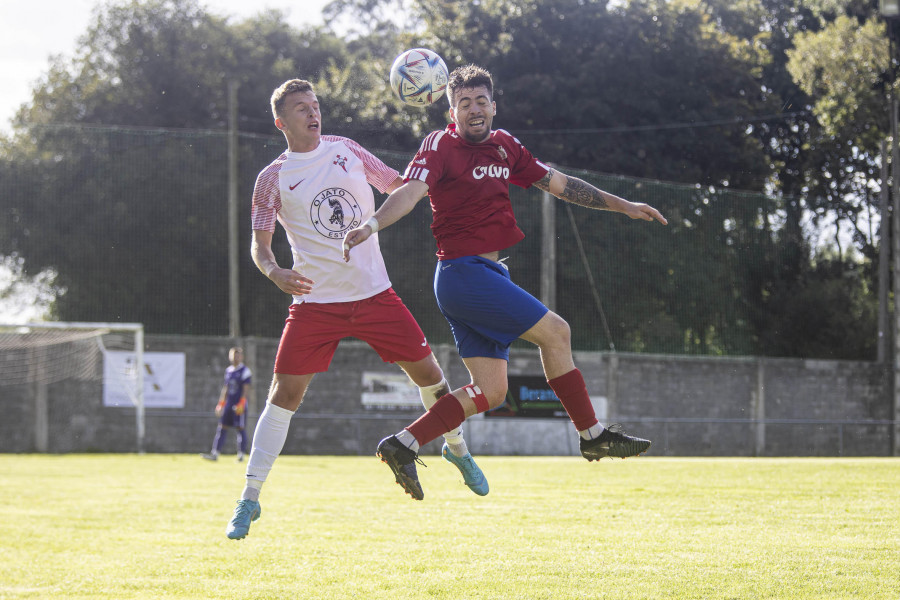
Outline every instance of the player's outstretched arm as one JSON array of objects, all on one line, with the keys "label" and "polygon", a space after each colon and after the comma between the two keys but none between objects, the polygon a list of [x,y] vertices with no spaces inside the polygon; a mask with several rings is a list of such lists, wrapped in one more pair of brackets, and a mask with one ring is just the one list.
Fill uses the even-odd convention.
[{"label": "player's outstretched arm", "polygon": [[393,191],[371,219],[359,227],[346,232],[343,244],[343,257],[345,261],[349,261],[351,249],[367,240],[372,234],[389,226],[408,214],[428,191],[428,185],[418,180],[411,180]]},{"label": "player's outstretched arm", "polygon": [[605,210],[623,213],[633,219],[639,219],[649,221],[655,220],[665,225],[667,221],[658,210],[644,203],[634,203],[599,189],[581,179],[567,175],[552,168],[546,176],[533,185],[538,188],[548,192],[565,201],[592,209]]},{"label": "player's outstretched arm", "polygon": [[309,294],[314,283],[312,280],[291,269],[284,269],[279,267],[271,248],[273,233],[267,231],[254,229],[252,234],[251,255],[259,270],[277,285],[283,292],[293,295],[300,295]]}]

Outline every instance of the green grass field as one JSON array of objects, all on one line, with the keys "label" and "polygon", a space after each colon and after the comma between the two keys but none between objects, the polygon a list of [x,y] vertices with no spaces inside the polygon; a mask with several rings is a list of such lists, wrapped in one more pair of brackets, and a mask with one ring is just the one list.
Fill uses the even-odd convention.
[{"label": "green grass field", "polygon": [[480,462],[490,481],[491,493],[482,499],[469,492],[452,466],[435,456],[424,457],[429,468],[419,468],[426,498],[421,503],[408,499],[376,457],[280,457],[262,493],[262,516],[243,541],[228,540],[223,533],[243,484],[243,466],[228,455],[215,464],[185,455],[0,455],[0,484],[6,505],[0,543],[0,598],[169,599],[511,599],[900,599],[900,459],[677,459],[647,457],[589,463],[574,457],[481,457]]}]

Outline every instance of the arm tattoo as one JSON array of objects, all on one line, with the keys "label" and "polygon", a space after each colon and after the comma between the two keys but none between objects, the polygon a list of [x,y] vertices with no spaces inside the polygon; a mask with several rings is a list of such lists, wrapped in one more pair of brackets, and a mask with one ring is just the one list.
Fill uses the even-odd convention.
[{"label": "arm tattoo", "polygon": [[538,181],[533,184],[533,186],[544,191],[549,193],[549,189],[550,181],[554,172],[551,168],[547,174]]},{"label": "arm tattoo", "polygon": [[[566,175],[566,184],[563,192],[557,195],[561,199],[568,202],[589,208],[596,209],[608,209],[608,203],[600,191],[596,188],[580,179]],[[550,188],[550,182],[554,172],[551,168],[543,178],[533,184],[533,186],[546,192],[551,193]]]},{"label": "arm tattoo", "polygon": [[562,200],[585,207],[595,209],[608,209],[608,204],[600,190],[580,179],[569,176],[567,176],[567,181],[564,191],[559,196]]}]

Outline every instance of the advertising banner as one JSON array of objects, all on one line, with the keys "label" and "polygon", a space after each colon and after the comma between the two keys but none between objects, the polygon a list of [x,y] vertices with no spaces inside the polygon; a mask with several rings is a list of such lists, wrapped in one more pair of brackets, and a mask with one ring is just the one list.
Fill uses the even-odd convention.
[{"label": "advertising banner", "polygon": [[[185,353],[145,352],[143,370],[144,386],[144,407],[149,408],[183,408],[185,401]],[[136,395],[137,367],[134,352],[108,351],[104,353],[104,368],[103,405],[108,407],[133,406]]]}]

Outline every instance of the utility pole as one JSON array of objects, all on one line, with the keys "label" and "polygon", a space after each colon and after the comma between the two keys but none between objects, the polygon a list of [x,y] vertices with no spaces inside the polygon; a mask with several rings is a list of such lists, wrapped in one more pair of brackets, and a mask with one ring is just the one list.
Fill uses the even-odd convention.
[{"label": "utility pole", "polygon": [[886,366],[891,365],[891,323],[889,317],[890,253],[890,220],[888,216],[890,212],[890,197],[889,188],[886,184],[889,180],[889,160],[886,140],[881,141],[881,188],[879,202],[879,210],[881,217],[879,228],[879,237],[880,241],[878,271],[878,318],[877,361],[879,365]]},{"label": "utility pole", "polygon": [[900,310],[897,305],[900,298],[900,234],[900,174],[897,169],[900,164],[900,146],[898,146],[898,100],[892,97],[891,106],[891,120],[892,140],[891,162],[892,182],[891,188],[892,198],[892,220],[893,284],[894,307],[893,312],[893,357],[892,361],[893,369],[893,405],[892,418],[894,422],[892,429],[892,455],[896,456],[900,455],[900,363],[900,334]]},{"label": "utility pole", "polygon": [[228,82],[228,198],[228,260],[229,282],[229,333],[231,338],[236,339],[241,337],[239,267],[238,191],[238,125],[237,121],[238,109],[237,93],[239,85],[237,81],[232,80]]},{"label": "utility pole", "polygon": [[541,235],[542,243],[540,293],[542,303],[555,312],[557,295],[556,290],[556,239],[555,198],[545,190],[542,194],[542,230]]},{"label": "utility pole", "polygon": [[[897,24],[900,19],[900,0],[879,0],[879,10],[886,23],[889,39],[890,99],[891,155],[892,235],[891,235],[893,258],[892,265],[894,305],[893,312],[893,356],[891,361],[893,378],[892,401],[891,454],[900,457],[900,361],[900,308],[897,303],[900,299],[900,171],[900,146],[898,146],[898,101],[896,97],[896,63],[895,57]],[[882,181],[883,186],[887,185],[887,181]]]}]

